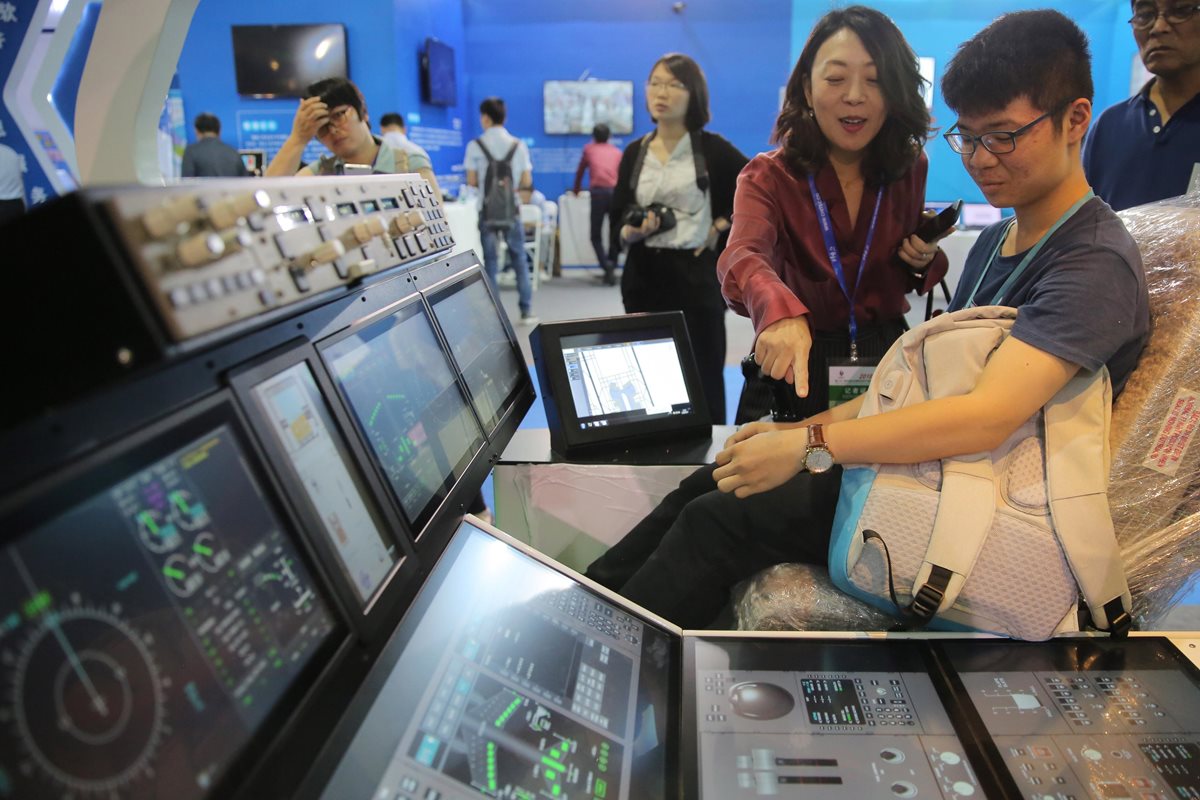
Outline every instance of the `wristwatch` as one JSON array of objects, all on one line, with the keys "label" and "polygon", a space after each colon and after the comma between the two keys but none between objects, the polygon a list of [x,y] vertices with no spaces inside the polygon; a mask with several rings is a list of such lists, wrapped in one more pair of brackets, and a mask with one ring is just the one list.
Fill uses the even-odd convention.
[{"label": "wristwatch", "polygon": [[835,460],[833,455],[825,441],[822,426],[818,424],[814,424],[808,427],[808,441],[804,461],[804,468],[814,474],[821,474],[827,472],[834,466]]}]

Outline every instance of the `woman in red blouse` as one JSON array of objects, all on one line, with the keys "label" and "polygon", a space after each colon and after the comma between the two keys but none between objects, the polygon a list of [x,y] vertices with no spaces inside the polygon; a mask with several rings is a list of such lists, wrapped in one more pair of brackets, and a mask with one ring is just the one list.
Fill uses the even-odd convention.
[{"label": "woman in red blouse", "polygon": [[[923,146],[930,133],[930,117],[921,93],[922,82],[915,54],[891,19],[870,8],[854,6],[829,12],[816,24],[790,77],[773,138],[779,149],[756,157],[740,172],[734,201],[732,232],[717,269],[728,306],[752,319],[756,333],[754,355],[762,374],[794,384],[802,419],[828,408],[830,362],[857,356],[856,364],[871,365],[905,331],[906,293],[924,293],[939,283],[947,271],[947,257],[935,246],[911,234],[922,219],[927,168]],[[768,413],[769,390],[759,379],[744,387],[736,421],[740,424]]]}]

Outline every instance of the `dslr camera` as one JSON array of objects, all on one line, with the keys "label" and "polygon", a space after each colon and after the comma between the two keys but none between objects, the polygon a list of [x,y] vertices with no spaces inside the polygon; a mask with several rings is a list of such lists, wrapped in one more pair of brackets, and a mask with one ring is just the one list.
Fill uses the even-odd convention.
[{"label": "dslr camera", "polygon": [[641,228],[648,212],[653,212],[660,221],[659,227],[657,232],[661,233],[670,230],[676,226],[677,222],[673,209],[661,203],[652,203],[646,207],[633,206],[628,209],[622,222],[635,228]]}]

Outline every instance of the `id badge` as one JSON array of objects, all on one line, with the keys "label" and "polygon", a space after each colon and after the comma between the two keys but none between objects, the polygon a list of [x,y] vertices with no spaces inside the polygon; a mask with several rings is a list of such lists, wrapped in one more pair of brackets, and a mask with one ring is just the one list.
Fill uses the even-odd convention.
[{"label": "id badge", "polygon": [[851,400],[866,392],[880,359],[859,357],[856,361],[846,358],[827,358],[829,406],[831,408]]}]

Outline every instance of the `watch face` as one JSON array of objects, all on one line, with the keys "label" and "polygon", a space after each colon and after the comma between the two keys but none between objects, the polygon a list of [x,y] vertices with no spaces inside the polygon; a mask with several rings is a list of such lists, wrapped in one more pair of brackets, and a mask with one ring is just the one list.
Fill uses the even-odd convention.
[{"label": "watch face", "polygon": [[814,448],[808,451],[805,461],[805,465],[808,470],[813,473],[822,473],[828,471],[834,464],[834,458],[829,450],[822,448]]}]

